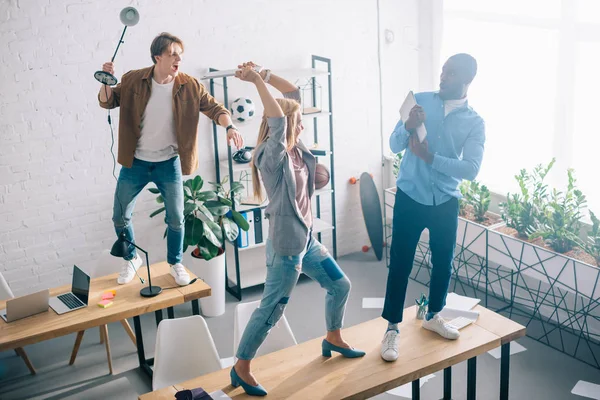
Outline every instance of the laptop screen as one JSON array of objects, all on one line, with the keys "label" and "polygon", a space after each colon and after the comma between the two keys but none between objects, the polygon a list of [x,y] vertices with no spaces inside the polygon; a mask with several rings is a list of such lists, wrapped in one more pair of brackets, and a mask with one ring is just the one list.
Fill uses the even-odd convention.
[{"label": "laptop screen", "polygon": [[74,266],[72,286],[72,291],[75,296],[79,298],[84,304],[88,304],[89,291],[90,285],[90,277],[75,265]]}]

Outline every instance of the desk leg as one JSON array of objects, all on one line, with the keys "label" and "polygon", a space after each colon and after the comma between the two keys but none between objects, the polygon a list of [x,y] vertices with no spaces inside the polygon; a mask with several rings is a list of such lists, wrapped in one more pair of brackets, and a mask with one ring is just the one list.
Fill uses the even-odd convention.
[{"label": "desk leg", "polygon": [[193,315],[200,315],[199,304],[199,300],[197,299],[193,300],[192,301],[192,307]]},{"label": "desk leg", "polygon": [[420,400],[420,380],[418,379],[414,381],[412,381],[412,400]]},{"label": "desk leg", "polygon": [[174,308],[172,307],[168,307],[167,310],[168,318],[170,319],[174,319]]},{"label": "desk leg", "polygon": [[146,359],[145,354],[143,342],[143,336],[141,326],[140,317],[135,315],[134,320],[134,326],[136,338],[136,342],[138,357],[139,364],[142,371],[146,373],[152,379],[153,372],[150,365]]},{"label": "desk leg", "polygon": [[444,395],[443,400],[451,400],[452,398],[451,391],[452,393],[452,368],[451,366],[444,369],[444,385],[443,383],[444,391]]},{"label": "desk leg", "polygon": [[163,314],[162,310],[156,310],[155,312],[156,324],[158,328],[158,324],[159,325],[163,318]]},{"label": "desk leg", "polygon": [[502,345],[501,348],[501,356],[500,379],[500,400],[509,400],[509,381],[510,359],[510,342],[507,343]]},{"label": "desk leg", "polygon": [[468,360],[467,377],[467,400],[476,400],[476,369],[477,361],[476,356]]}]

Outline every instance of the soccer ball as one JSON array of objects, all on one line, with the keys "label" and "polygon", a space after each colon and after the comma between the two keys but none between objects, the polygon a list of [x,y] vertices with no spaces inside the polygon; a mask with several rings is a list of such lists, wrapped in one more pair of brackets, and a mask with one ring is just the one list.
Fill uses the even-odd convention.
[{"label": "soccer ball", "polygon": [[254,116],[255,112],[255,108],[254,104],[251,99],[242,97],[235,100],[231,103],[230,110],[233,118],[237,121],[242,122],[250,120]]}]

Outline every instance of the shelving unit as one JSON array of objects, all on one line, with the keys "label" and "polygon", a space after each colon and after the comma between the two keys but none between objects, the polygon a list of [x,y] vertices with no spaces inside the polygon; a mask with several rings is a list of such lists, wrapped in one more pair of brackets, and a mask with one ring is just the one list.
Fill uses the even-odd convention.
[{"label": "shelving unit", "polygon": [[[332,235],[332,256],[337,259],[336,215],[335,202],[335,186],[334,159],[332,95],[331,60],[327,58],[312,55],[312,68],[296,69],[276,71],[277,75],[281,76],[291,81],[299,79],[310,79],[312,84],[312,107],[317,106],[317,95],[315,90],[317,77],[327,77],[328,109],[324,109],[319,113],[303,114],[303,120],[313,120],[314,143],[319,143],[318,131],[318,121],[328,117],[329,135],[329,144],[322,149],[326,155],[316,157],[328,157],[330,169],[330,182],[328,186],[316,191],[313,197],[316,208],[315,218],[313,224],[313,231],[321,241],[321,234],[330,231]],[[263,232],[263,242],[243,248],[238,247],[237,243],[226,243],[226,290],[238,299],[242,299],[242,289],[265,283],[266,269],[264,258],[264,249],[269,232]],[[219,160],[219,139],[217,133],[217,126],[213,121],[213,136],[216,176],[217,181],[221,181],[222,170],[227,173],[232,182],[243,171],[250,171],[250,165],[233,163],[231,146],[227,146],[227,160]],[[209,90],[211,95],[215,97],[215,80],[222,80],[223,98],[223,104],[229,106],[227,78],[209,79]],[[331,213],[331,221],[326,221],[321,218],[321,200],[330,195]],[[238,212],[249,211],[266,208],[268,203],[266,202],[260,205],[241,205],[233,208]],[[255,252],[262,252],[261,262],[244,262]],[[327,67],[324,69],[317,69],[317,64]],[[210,67],[211,72],[218,70]]]}]

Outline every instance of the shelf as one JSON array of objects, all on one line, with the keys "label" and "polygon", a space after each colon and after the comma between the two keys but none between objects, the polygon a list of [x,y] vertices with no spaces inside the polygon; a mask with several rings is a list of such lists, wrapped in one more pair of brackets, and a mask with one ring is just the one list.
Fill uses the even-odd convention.
[{"label": "shelf", "polygon": [[266,241],[262,241],[264,242],[258,244],[254,244],[250,246],[243,248],[238,248],[238,252],[250,250],[257,248],[264,247],[266,246]]},{"label": "shelf", "polygon": [[322,112],[306,114],[302,114],[302,118],[305,119],[310,119],[328,116],[331,115],[331,112],[325,111],[320,111]]},{"label": "shelf", "polygon": [[260,205],[247,205],[243,204],[238,206],[236,209],[236,211],[241,212],[250,211],[248,210],[253,210],[261,208],[266,208],[268,204],[268,202],[266,202]]},{"label": "shelf", "polygon": [[[233,171],[235,173],[241,172],[244,171],[251,171],[251,164],[249,163],[242,164],[238,163],[232,161]],[[227,160],[224,160],[219,163],[221,168],[223,168],[228,175],[229,171],[229,165]],[[309,147],[309,150],[316,150],[323,151],[327,154],[315,156],[316,157],[325,157],[331,155],[331,151],[327,149],[310,149]]]},{"label": "shelf", "polygon": [[331,224],[322,220],[316,217],[313,221],[313,233],[318,234],[316,233],[321,233],[326,231],[333,230],[334,228]]},{"label": "shelf", "polygon": [[[266,208],[268,204],[268,200],[266,201],[260,205],[249,205],[243,204],[239,205],[236,209],[236,211],[241,212],[257,209],[262,208],[260,209]],[[313,195],[313,198],[324,195],[333,193],[333,191],[330,187],[326,187],[315,191]]]},{"label": "shelf", "polygon": [[314,195],[315,196],[319,196],[327,194],[329,194],[333,193],[333,190],[331,188],[327,187],[317,190],[315,190]]},{"label": "shelf", "polygon": [[[244,268],[240,268],[240,272],[241,288],[243,289],[259,285],[264,284],[266,277],[267,269],[264,262],[259,266],[249,269]],[[235,263],[228,263],[227,270],[229,280],[235,284],[237,283],[236,278]]]},{"label": "shelf", "polygon": [[[233,171],[234,172],[251,171],[251,164],[249,163],[242,164],[232,161]],[[224,172],[225,171],[227,175],[229,172],[229,165],[227,160],[225,160],[220,162],[221,169],[222,168],[224,168]]]}]

